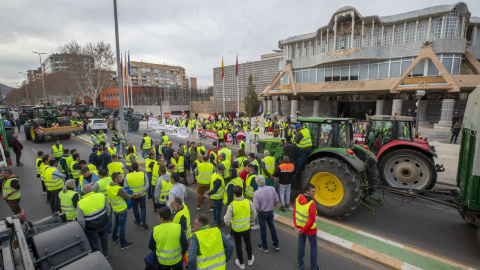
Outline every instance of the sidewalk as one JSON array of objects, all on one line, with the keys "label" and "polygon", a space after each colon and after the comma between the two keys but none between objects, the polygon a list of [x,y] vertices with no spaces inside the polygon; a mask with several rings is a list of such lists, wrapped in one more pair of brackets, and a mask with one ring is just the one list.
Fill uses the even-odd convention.
[{"label": "sidewalk", "polygon": [[[409,246],[369,233],[355,229],[328,219],[317,216],[317,237],[320,241],[324,241],[348,252],[353,253],[394,269],[423,269],[427,270],[454,269],[459,269],[471,270],[475,269],[459,262],[452,261],[447,258]],[[277,206],[274,211],[275,215],[275,221],[293,229],[294,227],[292,219],[293,211],[289,210],[285,212],[280,211]]]}]

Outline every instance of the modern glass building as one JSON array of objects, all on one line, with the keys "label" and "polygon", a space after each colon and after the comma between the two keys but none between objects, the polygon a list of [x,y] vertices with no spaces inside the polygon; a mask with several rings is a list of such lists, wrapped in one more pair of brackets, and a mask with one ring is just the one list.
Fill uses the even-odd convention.
[{"label": "modern glass building", "polygon": [[365,118],[365,114],[379,114],[404,113],[407,108],[416,109],[417,101],[416,90],[424,90],[425,94],[418,103],[419,118],[420,122],[428,122],[439,127],[449,126],[454,108],[463,111],[469,93],[480,84],[480,18],[472,16],[464,2],[456,4],[437,6],[391,16],[362,16],[354,7],[343,7],[333,14],[328,23],[315,32],[287,38],[279,41],[279,47],[283,52],[283,59],[279,65],[279,72],[262,93],[268,110],[280,114],[294,114],[300,108],[302,115],[323,116],[321,115]]}]

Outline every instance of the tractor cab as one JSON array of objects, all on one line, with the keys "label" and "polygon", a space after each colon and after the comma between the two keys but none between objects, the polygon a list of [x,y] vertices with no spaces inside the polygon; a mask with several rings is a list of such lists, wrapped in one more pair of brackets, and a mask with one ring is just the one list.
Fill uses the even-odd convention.
[{"label": "tractor cab", "polygon": [[369,122],[367,126],[364,140],[364,144],[367,145],[370,150],[375,153],[378,153],[381,147],[393,141],[398,140],[411,142],[415,142],[414,135],[412,131],[413,119],[412,117],[400,116],[378,115],[369,117]]},{"label": "tractor cab", "polygon": [[301,124],[303,128],[307,128],[310,132],[313,148],[320,147],[350,148],[352,144],[353,140],[353,132],[352,125],[355,119],[343,118],[331,118],[307,117],[298,117],[297,122]]}]

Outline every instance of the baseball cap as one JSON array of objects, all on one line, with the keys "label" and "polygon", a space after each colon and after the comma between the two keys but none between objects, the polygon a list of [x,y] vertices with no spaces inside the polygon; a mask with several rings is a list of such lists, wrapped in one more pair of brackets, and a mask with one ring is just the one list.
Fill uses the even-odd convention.
[{"label": "baseball cap", "polygon": [[221,165],[218,165],[217,169],[224,171],[226,168],[223,164],[219,164]]},{"label": "baseball cap", "polygon": [[301,127],[301,124],[296,124],[295,127],[296,130],[297,128]]}]

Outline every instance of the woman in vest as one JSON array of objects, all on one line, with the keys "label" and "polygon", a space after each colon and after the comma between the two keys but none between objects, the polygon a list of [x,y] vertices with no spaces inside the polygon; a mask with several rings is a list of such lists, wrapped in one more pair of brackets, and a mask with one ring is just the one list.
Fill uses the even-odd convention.
[{"label": "woman in vest", "polygon": [[132,165],[133,163],[137,163],[137,157],[134,151],[134,149],[133,147],[129,147],[127,148],[126,159],[126,167],[131,173],[133,170]]},{"label": "woman in vest", "polygon": [[65,186],[63,187],[61,192],[59,194],[60,201],[61,207],[62,212],[65,213],[67,220],[72,220],[76,218],[77,218],[77,204],[80,198],[78,192],[76,192],[76,188],[75,181],[74,179],[70,179],[65,182]]}]

